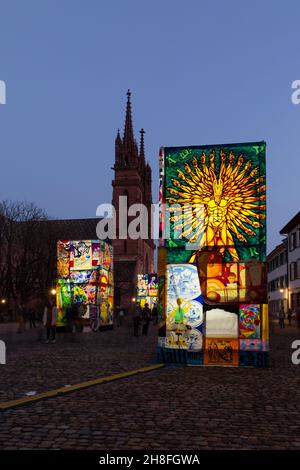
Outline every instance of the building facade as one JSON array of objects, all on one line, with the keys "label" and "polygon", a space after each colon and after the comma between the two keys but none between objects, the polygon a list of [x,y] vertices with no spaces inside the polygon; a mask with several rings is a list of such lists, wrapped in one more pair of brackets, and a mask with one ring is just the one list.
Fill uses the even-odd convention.
[{"label": "building facade", "polygon": [[294,311],[300,310],[300,211],[281,229],[280,234],[286,236],[287,256],[287,263],[288,285],[288,299],[289,307]]},{"label": "building facade", "polygon": [[[136,295],[137,274],[152,273],[154,269],[154,250],[155,246],[151,238],[151,226],[152,183],[151,168],[145,159],[144,138],[144,129],[140,130],[140,146],[135,140],[132,121],[131,100],[131,94],[128,90],[124,132],[122,139],[119,130],[115,141],[115,156],[113,188],[113,198],[112,202],[116,212],[116,239],[112,240],[114,257],[115,306],[129,309]],[[134,204],[144,204],[148,210],[148,238],[132,239],[121,234],[120,217],[124,217],[124,209],[120,207],[120,196],[127,199],[127,209]],[[128,217],[125,223],[127,230],[130,223],[135,217]]]},{"label": "building facade", "polygon": [[271,316],[275,316],[283,308],[285,312],[287,312],[288,306],[288,285],[287,262],[286,242],[284,241],[276,247],[267,257],[268,281],[268,294],[269,312]]}]

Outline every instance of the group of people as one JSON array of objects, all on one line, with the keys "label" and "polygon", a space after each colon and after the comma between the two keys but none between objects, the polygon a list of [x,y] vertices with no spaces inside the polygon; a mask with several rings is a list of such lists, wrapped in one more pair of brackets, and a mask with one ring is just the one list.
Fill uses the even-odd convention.
[{"label": "group of people", "polygon": [[[142,335],[147,336],[150,322],[154,324],[158,324],[158,309],[156,303],[151,310],[147,302],[143,308],[142,308],[140,304],[136,304],[133,313],[133,324],[134,336],[139,336],[140,331]],[[58,311],[54,301],[52,302],[48,301],[44,309],[42,319],[42,323],[46,330],[46,343],[56,343],[56,330]],[[18,307],[18,334],[26,330],[26,321],[29,321],[30,328],[36,328],[37,318],[34,309],[26,309],[25,305],[20,304]],[[78,316],[79,313],[76,305],[71,304],[66,312],[67,322],[67,326],[70,331],[73,331],[74,322]],[[122,320],[125,315],[124,309],[117,308],[115,318],[117,326],[121,326]]]},{"label": "group of people", "polygon": [[26,308],[23,304],[19,304],[17,310],[18,330],[16,332],[21,333],[26,330],[26,325],[28,321],[30,328],[36,328],[36,323],[38,319],[35,310],[32,308]]},{"label": "group of people", "polygon": [[136,305],[134,314],[133,319],[133,330],[134,336],[139,336],[140,327],[141,325],[141,334],[147,337],[150,321],[153,321],[154,325],[158,323],[158,309],[156,305],[154,305],[151,311],[147,302],[144,307],[143,309],[140,304]]},{"label": "group of people", "polygon": [[[279,326],[281,329],[285,328],[285,322],[286,316],[285,312],[283,308],[281,308],[278,315],[278,320]],[[287,321],[288,319],[289,326],[291,326],[293,317],[294,318],[296,318],[296,313],[294,312],[290,309],[288,309],[287,316]]]},{"label": "group of people", "polygon": [[42,318],[38,317],[35,310],[32,308],[28,308],[23,304],[20,303],[17,308],[17,316],[18,326],[17,333],[21,333],[26,331],[26,323],[29,322],[30,328],[36,328],[36,323],[41,320],[46,329],[46,343],[50,342],[55,343],[56,331],[57,318],[58,310],[55,304],[50,302],[47,302],[43,312]]}]

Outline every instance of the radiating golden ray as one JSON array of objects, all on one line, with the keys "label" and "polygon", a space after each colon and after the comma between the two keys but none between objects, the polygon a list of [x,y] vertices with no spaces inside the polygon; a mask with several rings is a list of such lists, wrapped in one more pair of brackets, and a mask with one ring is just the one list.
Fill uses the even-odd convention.
[{"label": "radiating golden ray", "polygon": [[[216,153],[213,149],[208,156],[203,152],[200,157],[192,156],[191,164],[186,162],[183,170],[177,170],[177,178],[171,178],[172,186],[168,188],[169,194],[167,201],[170,206],[168,210],[171,215],[170,219],[174,224],[174,228],[181,233],[181,237],[186,238],[191,242],[197,242],[200,249],[205,246],[210,247],[214,246],[219,248],[220,253],[224,254],[226,247],[230,246],[229,252],[234,260],[239,258],[234,244],[233,235],[242,243],[247,243],[247,237],[256,235],[255,229],[262,227],[261,221],[266,217],[264,213],[266,206],[262,202],[266,200],[265,192],[266,188],[264,176],[260,175],[258,166],[254,167],[251,161],[246,161],[241,153],[237,158],[232,151],[228,155],[221,149],[219,154],[220,160],[220,166],[216,168]],[[190,261],[195,260],[195,252]],[[176,204],[180,207],[171,207]]]}]

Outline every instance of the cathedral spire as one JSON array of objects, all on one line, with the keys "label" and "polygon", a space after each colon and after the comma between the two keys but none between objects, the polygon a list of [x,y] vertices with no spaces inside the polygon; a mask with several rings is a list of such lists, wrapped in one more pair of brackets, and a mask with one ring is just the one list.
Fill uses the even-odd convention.
[{"label": "cathedral spire", "polygon": [[119,165],[123,163],[122,160],[122,142],[119,129],[118,128],[117,136],[115,140],[115,163]]},{"label": "cathedral spire", "polygon": [[145,132],[143,128],[140,131],[140,149],[139,153],[141,160],[141,161],[144,165],[145,161],[145,155],[144,140],[144,136]]},{"label": "cathedral spire", "polygon": [[131,93],[129,89],[127,95],[127,100],[126,113],[125,122],[124,133],[123,142],[124,146],[126,149],[130,149],[134,148],[134,138],[132,120],[131,98]]}]

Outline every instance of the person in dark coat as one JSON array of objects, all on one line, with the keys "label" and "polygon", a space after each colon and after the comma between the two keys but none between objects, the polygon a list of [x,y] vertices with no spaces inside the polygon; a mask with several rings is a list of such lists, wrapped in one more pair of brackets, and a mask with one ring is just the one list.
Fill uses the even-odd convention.
[{"label": "person in dark coat", "polygon": [[285,318],[285,314],[283,309],[281,308],[279,312],[279,316],[278,317],[279,321],[279,325],[281,329],[284,328],[285,328],[285,321],[284,323]]},{"label": "person in dark coat", "polygon": [[149,325],[151,317],[151,312],[148,303],[146,303],[144,308],[143,311],[143,323],[142,334],[146,336],[147,336]]},{"label": "person in dark coat", "polygon": [[141,309],[139,304],[137,304],[134,309],[133,318],[133,333],[135,337],[139,336],[139,328],[141,320]]},{"label": "person in dark coat", "polygon": [[292,318],[292,311],[289,307],[287,317],[289,325],[290,326],[291,326]]},{"label": "person in dark coat", "polygon": [[29,319],[30,329],[32,328],[36,328],[36,323],[35,325],[36,319],[36,314],[34,309],[32,307],[29,311],[28,315]]},{"label": "person in dark coat", "polygon": [[153,323],[155,326],[158,322],[158,309],[156,304],[155,304],[152,309],[152,313]]}]

